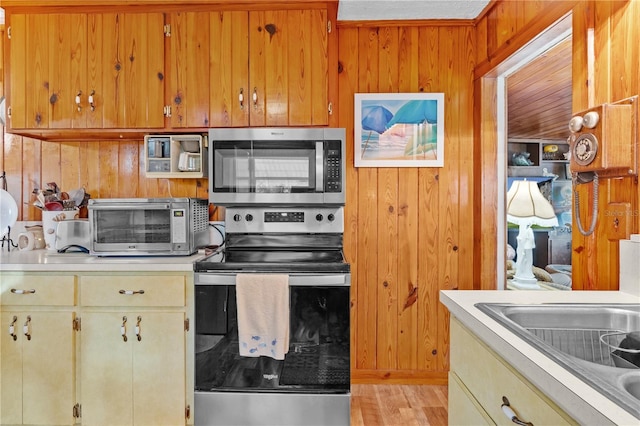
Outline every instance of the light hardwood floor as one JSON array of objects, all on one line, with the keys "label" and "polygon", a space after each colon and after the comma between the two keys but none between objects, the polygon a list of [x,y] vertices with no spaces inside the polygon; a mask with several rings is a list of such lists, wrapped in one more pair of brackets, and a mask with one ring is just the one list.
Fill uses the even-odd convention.
[{"label": "light hardwood floor", "polygon": [[447,386],[419,385],[385,385],[351,384],[351,426],[397,426],[424,425],[447,425],[448,417],[447,407],[448,403],[448,393]]}]

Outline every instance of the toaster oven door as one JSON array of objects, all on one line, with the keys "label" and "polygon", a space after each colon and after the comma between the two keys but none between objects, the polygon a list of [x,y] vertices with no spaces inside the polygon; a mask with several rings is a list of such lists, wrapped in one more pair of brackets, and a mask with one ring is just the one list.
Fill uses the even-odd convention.
[{"label": "toaster oven door", "polygon": [[[132,203],[94,206],[90,211],[90,218],[92,242],[91,252],[95,254],[141,254],[171,253],[174,243],[172,230],[174,210],[169,203]],[[184,210],[179,210],[180,214],[184,214]]]}]

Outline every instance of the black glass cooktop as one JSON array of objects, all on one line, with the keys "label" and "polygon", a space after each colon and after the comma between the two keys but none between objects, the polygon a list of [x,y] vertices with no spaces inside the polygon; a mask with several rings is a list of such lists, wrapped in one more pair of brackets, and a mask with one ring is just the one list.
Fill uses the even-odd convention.
[{"label": "black glass cooktop", "polygon": [[226,250],[225,252],[211,255],[195,264],[195,272],[218,271],[223,271],[280,272],[314,272],[349,273],[350,265],[345,262],[342,250],[334,250]]}]

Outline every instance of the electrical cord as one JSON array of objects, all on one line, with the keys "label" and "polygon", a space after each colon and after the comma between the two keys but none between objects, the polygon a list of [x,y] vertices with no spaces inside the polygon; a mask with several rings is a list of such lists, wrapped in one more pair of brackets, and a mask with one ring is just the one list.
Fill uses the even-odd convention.
[{"label": "electrical cord", "polygon": [[[577,225],[580,232],[583,236],[589,236],[594,232],[597,220],[598,212],[598,204],[599,182],[599,178],[597,173],[593,173],[593,182],[594,188],[593,192],[592,215],[590,227],[587,231],[584,230],[580,216],[580,212],[579,208],[580,203],[579,198],[579,194],[577,190],[574,190],[574,204],[576,220]],[[574,186],[578,183],[578,173],[573,175],[572,182]]]}]

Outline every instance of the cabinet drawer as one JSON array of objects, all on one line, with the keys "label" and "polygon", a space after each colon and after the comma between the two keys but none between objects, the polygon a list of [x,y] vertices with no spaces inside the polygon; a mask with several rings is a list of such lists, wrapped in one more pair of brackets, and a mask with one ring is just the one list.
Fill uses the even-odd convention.
[{"label": "cabinet drawer", "polygon": [[2,274],[1,285],[2,294],[1,301],[2,306],[15,305],[21,305],[36,306],[41,305],[52,306],[75,305],[76,297],[76,275],[64,275],[14,274]]},{"label": "cabinet drawer", "polygon": [[81,306],[115,306],[120,307],[137,306],[141,307],[152,306],[163,306],[172,307],[185,306],[185,279],[184,275],[170,276],[162,275],[128,276],[109,275],[111,276],[83,276],[80,283],[81,295]]},{"label": "cabinet drawer", "polygon": [[516,371],[514,370],[468,331],[457,321],[452,316],[451,323],[451,369],[462,381],[473,396],[496,423],[507,425],[512,423],[501,410],[502,396],[508,397],[511,406],[521,420],[537,425],[559,425],[576,424],[565,413]]}]

